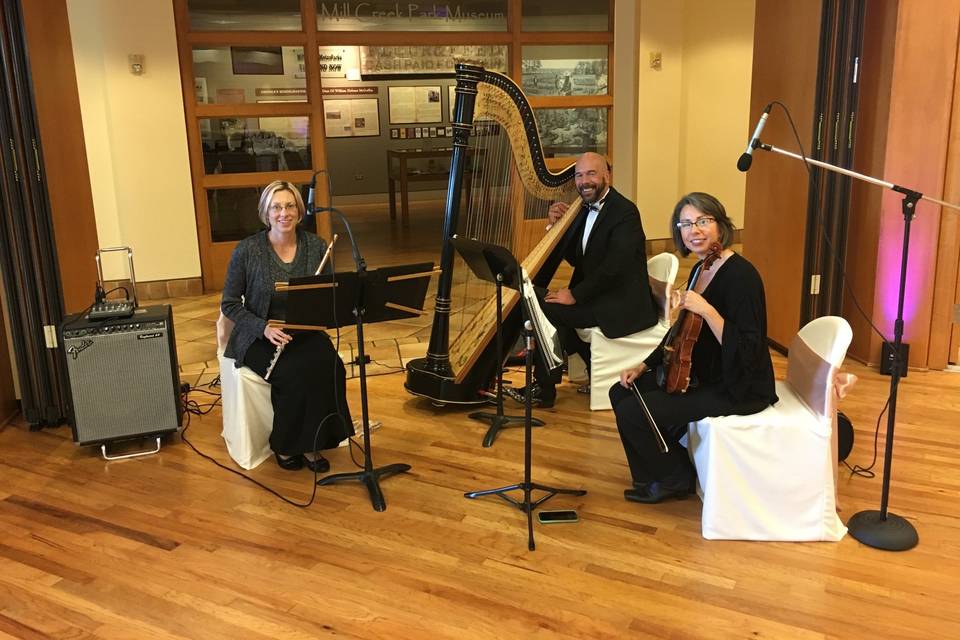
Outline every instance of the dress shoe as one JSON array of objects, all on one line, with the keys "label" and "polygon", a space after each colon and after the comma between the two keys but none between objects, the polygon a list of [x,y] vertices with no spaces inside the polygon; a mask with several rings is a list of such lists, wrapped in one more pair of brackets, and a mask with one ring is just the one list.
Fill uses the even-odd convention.
[{"label": "dress shoe", "polygon": [[[531,399],[532,406],[538,406],[541,408],[550,408],[554,406],[556,397],[555,389],[552,393],[545,392],[537,383],[532,386]],[[526,387],[504,387],[503,393],[522,405],[526,403]]]},{"label": "dress shoe", "polygon": [[680,500],[686,499],[689,494],[689,488],[686,484],[678,487],[666,486],[660,482],[655,481],[648,484],[646,487],[634,485],[634,488],[624,490],[624,496],[627,501],[649,504],[657,504],[667,499],[674,498]]},{"label": "dress shoe", "polygon": [[301,455],[296,455],[285,458],[283,458],[278,454],[275,453],[275,457],[278,465],[283,469],[292,471],[302,469],[305,463],[305,458]]},{"label": "dress shoe", "polygon": [[305,458],[305,464],[309,470],[315,473],[325,473],[329,471],[330,467],[330,463],[326,458],[319,454],[317,454],[316,458],[312,460]]}]

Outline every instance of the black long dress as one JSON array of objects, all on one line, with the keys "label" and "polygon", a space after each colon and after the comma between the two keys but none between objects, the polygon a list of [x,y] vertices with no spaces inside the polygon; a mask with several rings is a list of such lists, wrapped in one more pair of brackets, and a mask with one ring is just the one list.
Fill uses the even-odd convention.
[{"label": "black long dress", "polygon": [[725,320],[721,345],[705,322],[693,351],[692,370],[696,385],[683,394],[668,394],[657,386],[655,372],[663,357],[663,343],[645,361],[649,369],[635,382],[647,406],[669,446],[669,454],[661,454],[652,431],[639,403],[630,390],[624,389],[618,382],[609,390],[622,442],[634,482],[660,481],[669,486],[682,486],[692,472],[687,452],[677,443],[687,430],[687,423],[710,416],[729,415],[747,415],[758,412],[777,401],[773,370],[767,343],[765,296],[762,281],[753,264],[735,252],[723,262],[702,295]]},{"label": "black long dress", "polygon": [[[272,451],[285,457],[337,447],[340,442],[355,433],[345,391],[345,368],[328,335],[324,332],[301,331],[293,333],[293,339],[284,348],[270,374],[271,398],[274,414],[273,427],[269,441]],[[292,263],[283,263],[273,250],[265,234],[258,234],[238,252],[243,256],[250,253],[252,268],[243,266],[248,260],[237,259],[230,269],[248,271],[244,277],[228,277],[228,284],[243,283],[242,291],[233,291],[230,286],[225,286],[225,299],[233,300],[243,295],[247,300],[264,298],[269,284],[296,276],[311,275],[319,265],[320,254],[303,233],[298,231],[298,248]],[[242,354],[242,363],[264,378],[277,349],[261,334]],[[257,324],[263,327],[266,319],[282,317],[282,310],[276,306],[276,298],[270,297],[269,308]]]}]

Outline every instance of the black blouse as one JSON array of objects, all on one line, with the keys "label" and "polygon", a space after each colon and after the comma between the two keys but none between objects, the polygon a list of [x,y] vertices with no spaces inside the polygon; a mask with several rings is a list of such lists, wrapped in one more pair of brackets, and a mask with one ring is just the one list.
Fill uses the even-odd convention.
[{"label": "black blouse", "polygon": [[[692,372],[699,384],[719,385],[735,402],[765,401],[771,405],[777,401],[772,364],[768,348],[765,297],[762,280],[754,265],[735,252],[720,265],[718,271],[702,294],[705,300],[725,319],[721,345],[705,322],[692,353]],[[652,369],[662,362],[663,347],[663,342],[644,362]],[[691,278],[700,264],[691,271]]]}]

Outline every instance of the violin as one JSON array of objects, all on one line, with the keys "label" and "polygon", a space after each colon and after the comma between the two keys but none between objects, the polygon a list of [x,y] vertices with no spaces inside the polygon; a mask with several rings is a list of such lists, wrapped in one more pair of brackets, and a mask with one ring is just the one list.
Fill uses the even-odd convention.
[{"label": "violin", "polygon": [[[685,393],[691,385],[692,353],[703,325],[703,317],[683,309],[664,340],[664,351],[662,363],[656,371],[658,385],[669,393]],[[714,243],[709,246],[709,251],[691,280],[687,290],[694,289],[702,271],[709,270],[722,255],[722,246],[718,243]]]}]

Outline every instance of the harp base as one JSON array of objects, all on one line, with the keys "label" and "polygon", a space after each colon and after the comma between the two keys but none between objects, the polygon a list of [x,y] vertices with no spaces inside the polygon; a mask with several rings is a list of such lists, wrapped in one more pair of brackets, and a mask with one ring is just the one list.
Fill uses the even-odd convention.
[{"label": "harp base", "polygon": [[426,357],[409,361],[406,368],[406,379],[404,386],[407,391],[415,396],[424,397],[439,405],[453,404],[466,405],[486,404],[489,399],[480,393],[486,389],[491,376],[479,376],[482,380],[470,374],[461,384],[456,382],[452,372],[441,374],[429,369]]}]

